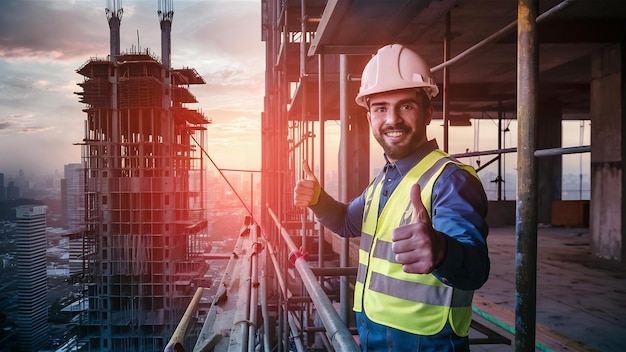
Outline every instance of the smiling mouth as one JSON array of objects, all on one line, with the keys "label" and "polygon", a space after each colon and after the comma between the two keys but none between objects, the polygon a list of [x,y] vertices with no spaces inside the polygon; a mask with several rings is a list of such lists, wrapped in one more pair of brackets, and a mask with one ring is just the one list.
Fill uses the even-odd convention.
[{"label": "smiling mouth", "polygon": [[401,131],[388,131],[390,132],[385,132],[384,134],[389,137],[398,137],[403,135],[407,132]]}]

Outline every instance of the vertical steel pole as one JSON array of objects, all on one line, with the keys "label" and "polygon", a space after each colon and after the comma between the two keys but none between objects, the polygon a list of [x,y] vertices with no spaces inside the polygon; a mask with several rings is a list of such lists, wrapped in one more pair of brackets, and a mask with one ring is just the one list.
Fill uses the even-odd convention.
[{"label": "vertical steel pole", "polygon": [[[443,73],[443,92],[442,96],[443,102],[442,116],[443,122],[443,150],[448,153],[449,149],[449,82],[450,69],[445,65]],[[450,44],[451,40],[450,21],[450,12],[447,11],[445,19],[444,51],[444,62],[450,59]]]},{"label": "vertical steel pole", "polygon": [[[313,149],[309,131],[308,91],[307,70],[306,64],[307,58],[307,23],[306,0],[300,0],[300,7],[301,34],[300,49],[300,82],[302,99],[301,122],[302,126],[301,135],[303,139],[301,156],[303,160],[307,159],[313,169],[315,165]],[[303,225],[302,230],[302,248],[305,252],[310,251],[308,241],[311,237],[308,228],[308,224],[314,219],[310,210],[305,209],[303,213],[302,220]],[[303,329],[309,326],[309,322],[313,320],[310,317],[310,305],[304,303],[304,308],[300,317],[300,327]],[[302,340],[305,346],[309,346],[309,334],[302,333]]]},{"label": "vertical steel pole", "polygon": [[[348,146],[348,101],[348,57],[343,53],[340,57],[339,77],[340,95],[340,118],[341,126],[339,156],[339,201],[348,202],[347,172],[348,162],[347,144]],[[349,299],[349,285],[347,276],[340,277],[340,316],[347,324],[349,321],[349,309],[348,305]],[[341,242],[340,267],[347,267],[349,256],[349,239],[344,237]]]},{"label": "vertical steel pole", "polygon": [[[324,79],[324,56],[320,54],[318,56],[318,113],[319,135],[319,170],[318,179],[322,188],[325,187],[325,149],[324,145],[325,141],[325,128],[323,103]],[[318,224],[319,233],[318,246],[318,267],[324,267],[324,229],[322,225]],[[324,282],[324,277],[320,276],[319,280],[321,285]]]},{"label": "vertical steel pole", "polygon": [[537,185],[534,152],[536,145],[536,127],[538,64],[538,49],[536,23],[538,0],[518,0],[518,71],[517,75],[518,129],[518,153],[517,157],[518,177],[517,186],[518,190],[516,232],[516,258],[515,347],[515,351],[535,351],[536,301],[537,236]]},{"label": "vertical steel pole", "polygon": [[[502,172],[502,159],[504,155],[500,153],[498,156],[498,174],[496,179],[497,191],[497,199],[498,201],[502,200],[502,179],[503,181]],[[502,150],[502,136],[504,132],[502,128],[503,108],[501,99],[498,103],[498,150]]]}]

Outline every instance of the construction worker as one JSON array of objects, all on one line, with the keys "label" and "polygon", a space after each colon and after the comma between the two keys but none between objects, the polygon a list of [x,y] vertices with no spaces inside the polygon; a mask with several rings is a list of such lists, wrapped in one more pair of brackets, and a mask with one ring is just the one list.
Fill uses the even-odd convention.
[{"label": "construction worker", "polygon": [[483,187],[474,169],[457,161],[439,149],[435,140],[427,140],[426,127],[431,121],[433,109],[429,101],[439,92],[426,62],[417,54],[405,46],[394,44],[379,49],[364,69],[356,102],[366,109],[373,135],[383,149],[386,165],[361,195],[346,204],[335,200],[325,192],[305,161],[302,166],[307,177],[298,181],[294,191],[294,205],[301,207],[309,207],[324,226],[344,237],[361,236],[358,271],[354,292],[354,308],[362,351],[469,351],[469,329],[471,321],[473,292],[486,282],[490,268],[486,239],[489,230],[485,220],[488,204]]}]

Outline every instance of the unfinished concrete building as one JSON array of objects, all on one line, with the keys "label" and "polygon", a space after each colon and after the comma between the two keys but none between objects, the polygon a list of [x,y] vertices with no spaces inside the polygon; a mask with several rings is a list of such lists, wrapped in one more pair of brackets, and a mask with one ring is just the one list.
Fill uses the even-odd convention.
[{"label": "unfinished concrete building", "polygon": [[84,246],[86,295],[88,306],[79,323],[82,347],[100,351],[161,351],[194,293],[194,280],[207,267],[198,254],[205,248],[199,241],[207,226],[206,213],[203,208],[203,166],[200,150],[204,140],[205,125],[211,122],[200,112],[187,108],[187,104],[198,103],[189,90],[190,85],[205,83],[201,76],[192,68],[174,69],[170,67],[170,36],[173,13],[172,0],[160,0],[158,12],[161,26],[162,55],[160,61],[147,50],[120,53],[120,25],[123,11],[121,0],[110,0],[106,9],[110,30],[111,53],[107,59],[92,58],[76,71],[84,77],[80,101],[86,105],[85,136],[82,144],[82,158],[86,179],[85,194],[86,208]]}]

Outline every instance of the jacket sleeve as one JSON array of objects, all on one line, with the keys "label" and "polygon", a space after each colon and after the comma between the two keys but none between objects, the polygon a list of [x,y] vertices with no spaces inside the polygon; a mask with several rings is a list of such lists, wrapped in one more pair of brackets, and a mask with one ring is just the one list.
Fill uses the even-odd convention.
[{"label": "jacket sleeve", "polygon": [[356,198],[347,204],[338,201],[333,198],[322,190],[318,203],[310,207],[321,224],[327,228],[343,237],[356,237],[361,235],[362,220],[364,204],[363,194]]},{"label": "jacket sleeve", "polygon": [[447,252],[445,257],[433,273],[442,282],[453,287],[466,290],[474,290],[480,288],[488,279],[490,267],[487,244],[488,227],[486,221],[488,203],[481,181],[463,169],[454,164],[449,164],[434,185],[432,199],[432,221],[434,229],[445,235],[447,240]]}]

